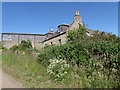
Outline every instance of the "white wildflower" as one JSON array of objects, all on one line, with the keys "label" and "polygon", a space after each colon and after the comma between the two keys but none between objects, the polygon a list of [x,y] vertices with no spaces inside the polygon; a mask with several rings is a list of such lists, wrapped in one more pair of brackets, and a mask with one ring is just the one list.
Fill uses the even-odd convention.
[{"label": "white wildflower", "polygon": [[67,71],[69,67],[69,64],[67,64],[66,60],[60,59],[50,59],[50,63],[47,69],[47,73],[55,79],[55,81],[61,80],[65,79],[63,77],[69,72]]}]

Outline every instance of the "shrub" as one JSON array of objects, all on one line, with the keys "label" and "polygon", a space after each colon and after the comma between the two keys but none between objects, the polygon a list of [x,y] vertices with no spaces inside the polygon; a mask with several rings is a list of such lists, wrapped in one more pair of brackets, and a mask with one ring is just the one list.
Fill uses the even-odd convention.
[{"label": "shrub", "polygon": [[12,47],[11,46],[10,50],[14,51],[18,50],[19,47],[16,45]]},{"label": "shrub", "polygon": [[[90,36],[90,37],[85,34],[86,32],[86,31],[85,27],[81,27],[80,29],[76,30],[72,30],[68,31],[68,41],[66,44],[62,45],[55,45],[43,48],[38,56],[37,60],[39,63],[43,63],[44,65],[48,66],[50,61],[48,60],[59,57],[61,59],[66,59],[66,62],[70,64],[73,68],[76,64],[78,68],[81,68],[86,71],[85,73],[85,77],[83,76],[81,78],[83,81],[84,83],[84,78],[87,78],[86,79],[85,81],[89,81],[88,85],[86,85],[86,87],[90,87],[89,86],[94,88],[95,87],[119,87],[120,83],[119,84],[120,78],[119,79],[120,73],[120,62],[119,57],[120,59],[120,53],[119,48],[120,50],[120,44],[118,44],[120,38],[113,35],[107,34],[103,32],[97,32],[92,36]],[[93,73],[97,73],[97,71],[100,72],[100,76],[97,75],[99,74],[94,75]],[[104,85],[100,85],[103,81]],[[101,79],[99,81],[99,77],[103,79]],[[101,80],[104,79],[105,81]],[[59,64],[58,68],[60,66]],[[112,76],[113,78],[113,79],[111,78]],[[80,72],[81,74],[81,71]],[[88,79],[89,78],[91,79]]]},{"label": "shrub", "polygon": [[30,41],[29,40],[27,41],[23,40],[23,42],[22,40],[19,46],[19,49],[23,51],[29,48],[32,48],[32,45]]},{"label": "shrub", "polygon": [[18,45],[19,46],[15,45],[9,49],[11,50],[15,52],[15,51],[20,52],[24,52],[28,53],[39,52],[39,50],[35,48],[33,48],[31,42],[29,41],[23,41],[25,40],[21,41],[22,42]]},{"label": "shrub", "polygon": [[49,61],[50,63],[48,67],[47,68],[47,73],[56,81],[62,81],[67,79],[67,77],[69,70],[69,64],[67,64],[67,62],[65,60],[61,59],[50,59]]},{"label": "shrub", "polygon": [[68,30],[67,34],[69,35],[67,36],[69,41],[78,41],[84,39],[88,37],[86,34],[86,30],[87,30],[85,26],[83,26],[79,25],[79,29],[75,30]]},{"label": "shrub", "polygon": [[4,51],[8,49],[2,45],[4,44],[0,43],[0,49],[4,50]]}]

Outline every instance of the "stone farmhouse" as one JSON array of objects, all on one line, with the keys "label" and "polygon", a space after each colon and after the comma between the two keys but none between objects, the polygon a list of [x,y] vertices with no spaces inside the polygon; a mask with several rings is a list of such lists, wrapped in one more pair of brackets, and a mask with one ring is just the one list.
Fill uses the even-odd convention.
[{"label": "stone farmhouse", "polygon": [[[77,11],[75,12],[74,21],[72,23],[68,24],[63,24],[58,26],[58,30],[54,32],[55,31],[51,30],[48,33],[44,34],[34,34],[18,33],[2,33],[1,38],[2,44],[7,48],[9,48],[15,45],[19,45],[22,40],[30,40],[34,48],[35,47],[39,49],[40,49],[47,45],[59,44],[63,44],[67,42],[67,35],[66,31],[71,30],[77,29],[79,28],[79,24],[83,25],[82,18],[80,15],[79,11]],[[88,29],[87,30],[87,35],[92,35],[95,31]]]}]

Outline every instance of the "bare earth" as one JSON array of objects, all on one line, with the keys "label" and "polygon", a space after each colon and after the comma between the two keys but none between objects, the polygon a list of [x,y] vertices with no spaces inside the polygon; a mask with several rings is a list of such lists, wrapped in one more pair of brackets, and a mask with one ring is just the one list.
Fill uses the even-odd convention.
[{"label": "bare earth", "polygon": [[1,70],[1,66],[0,69],[0,77],[2,77],[2,83],[0,80],[0,86],[2,86],[2,88],[23,88],[22,84],[17,81],[9,75],[3,71]]}]

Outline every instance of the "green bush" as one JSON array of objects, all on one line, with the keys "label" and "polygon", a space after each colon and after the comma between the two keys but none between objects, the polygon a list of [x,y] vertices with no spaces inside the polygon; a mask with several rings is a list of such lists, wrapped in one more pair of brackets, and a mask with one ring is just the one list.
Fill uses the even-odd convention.
[{"label": "green bush", "polygon": [[82,40],[88,37],[86,34],[87,30],[85,26],[83,26],[79,25],[79,29],[75,30],[69,30],[67,31],[68,35],[68,40],[71,41],[77,41]]},{"label": "green bush", "polygon": [[[81,69],[85,70],[85,76],[80,76],[80,77],[83,81],[85,86],[94,88],[97,87],[119,87],[120,85],[120,77],[119,79],[120,73],[120,53],[119,48],[120,50],[120,44],[118,44],[120,38],[114,35],[109,34],[102,32],[96,31],[94,35],[92,36],[87,36],[86,33],[86,28],[81,26],[80,27],[78,30],[69,30],[67,33],[68,37],[68,41],[66,44],[62,45],[55,45],[43,48],[38,56],[37,61],[40,63],[42,63],[47,66],[49,65],[49,60],[55,58],[59,57],[59,58],[64,60],[64,58],[67,62],[68,63],[74,67],[76,64],[78,68],[83,68]],[[98,74],[94,74],[94,73],[98,73],[99,71],[100,75],[99,77]],[[74,75],[78,75],[79,77],[79,73]],[[82,78],[86,78],[85,80]],[[104,83],[101,85],[99,84]],[[74,69],[73,72],[75,72]],[[82,73],[81,70],[80,73]],[[103,79],[98,79],[101,78]],[[88,82],[90,83],[85,83]]]},{"label": "green bush", "polygon": [[25,40],[21,41],[22,42],[18,45],[19,46],[15,45],[9,49],[11,50],[15,52],[15,51],[20,52],[25,52],[31,54],[29,53],[37,52],[38,54],[39,50],[37,49],[32,47],[32,45],[30,41],[23,41]]},{"label": "green bush", "polygon": [[14,45],[14,46],[9,49],[13,51],[19,50],[17,49],[20,48],[16,45]]},{"label": "green bush", "polygon": [[29,40],[27,41],[23,41],[25,40],[21,41],[20,46],[19,44],[19,49],[23,51],[29,48],[32,48],[32,45],[30,41]]},{"label": "green bush", "polygon": [[50,63],[48,67],[47,68],[47,72],[54,80],[58,82],[63,81],[67,79],[68,79],[69,67],[70,67],[68,63],[67,65],[67,62],[65,60],[61,59],[57,58],[59,59],[50,59]]},{"label": "green bush", "polygon": [[4,51],[8,49],[2,45],[4,44],[0,43],[0,49],[4,50]]}]

